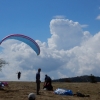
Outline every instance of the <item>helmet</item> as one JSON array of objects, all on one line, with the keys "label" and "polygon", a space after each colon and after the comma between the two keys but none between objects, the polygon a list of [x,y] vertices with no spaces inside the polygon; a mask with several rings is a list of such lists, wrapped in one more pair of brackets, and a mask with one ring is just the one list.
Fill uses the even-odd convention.
[{"label": "helmet", "polygon": [[28,100],[35,100],[36,97],[34,93],[29,93],[28,98]]}]

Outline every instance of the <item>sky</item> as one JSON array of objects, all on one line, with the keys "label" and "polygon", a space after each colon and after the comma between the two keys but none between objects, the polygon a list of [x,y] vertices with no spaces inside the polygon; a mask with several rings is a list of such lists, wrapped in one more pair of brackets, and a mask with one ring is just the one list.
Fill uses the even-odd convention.
[{"label": "sky", "polygon": [[30,37],[34,40],[36,41],[40,48],[40,55],[37,56],[34,50],[26,44],[23,42],[17,40],[11,39],[4,41],[0,46],[0,58],[3,59],[9,63],[9,64],[5,65],[0,72],[0,80],[11,81],[18,81],[16,72],[20,71],[22,72],[20,81],[35,81],[35,78],[38,68],[41,68],[41,81],[44,81],[45,74],[49,75],[52,79],[54,79],[72,77],[84,75],[88,75],[92,74],[96,76],[100,76],[100,43],[99,45],[100,39],[100,0],[46,0],[0,0],[0,41],[7,36],[11,34],[22,34]]}]

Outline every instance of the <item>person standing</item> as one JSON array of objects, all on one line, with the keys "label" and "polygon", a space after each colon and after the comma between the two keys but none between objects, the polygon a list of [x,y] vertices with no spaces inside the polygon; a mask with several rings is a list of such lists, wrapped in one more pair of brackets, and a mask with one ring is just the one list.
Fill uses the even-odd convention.
[{"label": "person standing", "polygon": [[39,68],[37,73],[36,74],[36,79],[37,91],[36,90],[37,94],[38,95],[39,95],[40,85],[41,80],[40,82],[40,76],[41,68]]}]

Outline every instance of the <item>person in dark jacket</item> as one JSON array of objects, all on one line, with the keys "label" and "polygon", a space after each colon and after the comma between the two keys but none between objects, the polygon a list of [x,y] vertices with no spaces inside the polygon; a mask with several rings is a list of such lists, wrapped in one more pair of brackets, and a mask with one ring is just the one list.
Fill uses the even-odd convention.
[{"label": "person in dark jacket", "polygon": [[45,81],[47,85],[49,83],[51,86],[51,80],[50,76],[46,75],[45,76]]},{"label": "person in dark jacket", "polygon": [[41,81],[40,80],[40,76],[41,68],[39,68],[37,73],[36,74],[36,79],[37,91],[36,90],[37,94],[38,95],[39,95],[40,85]]},{"label": "person in dark jacket", "polygon": [[49,77],[51,76],[45,75],[45,80],[44,84],[43,89],[46,88],[46,90],[53,90],[52,81],[53,80]]},{"label": "person in dark jacket", "polygon": [[16,74],[19,74],[17,75],[18,79],[19,80],[21,76],[21,72],[20,71]]}]

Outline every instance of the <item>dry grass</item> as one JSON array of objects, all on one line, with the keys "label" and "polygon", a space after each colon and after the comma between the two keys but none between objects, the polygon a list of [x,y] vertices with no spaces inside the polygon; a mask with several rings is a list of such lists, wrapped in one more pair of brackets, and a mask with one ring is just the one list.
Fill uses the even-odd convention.
[{"label": "dry grass", "polygon": [[[36,100],[100,100],[100,83],[61,83],[56,82],[52,84],[54,88],[54,90],[58,88],[62,88],[69,89],[73,91],[73,93],[76,93],[79,89],[79,91],[84,94],[88,94],[91,96],[89,97],[84,97],[70,96],[66,96],[56,95],[52,92],[54,91],[47,91],[42,89],[43,87],[43,83],[41,83],[41,89],[40,91],[41,95],[36,95]],[[0,100],[28,100],[27,95],[28,97],[28,94],[32,92],[36,93],[36,84],[33,82],[8,82],[9,86],[7,89],[6,86],[4,90],[0,90]]]}]

